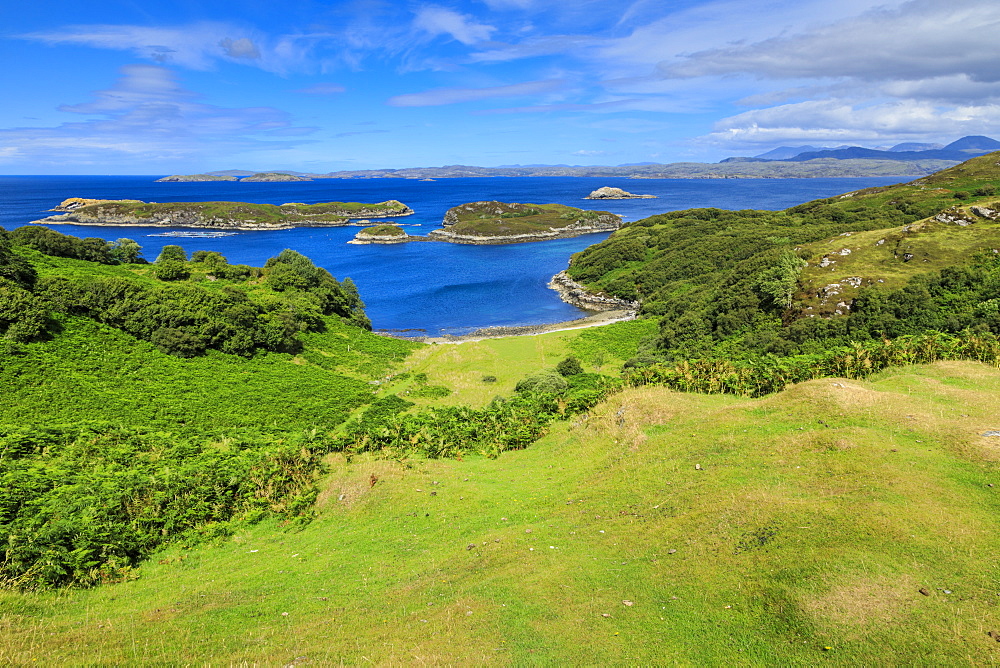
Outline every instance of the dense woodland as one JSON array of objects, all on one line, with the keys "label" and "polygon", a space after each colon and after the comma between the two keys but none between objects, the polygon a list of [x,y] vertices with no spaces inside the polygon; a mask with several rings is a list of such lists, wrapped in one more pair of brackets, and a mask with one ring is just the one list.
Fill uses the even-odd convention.
[{"label": "dense woodland", "polygon": [[[993,154],[904,186],[871,189],[773,212],[699,209],[667,213],[635,222],[572,258],[569,275],[594,290],[642,302],[642,317],[659,321],[654,335],[642,340],[614,326],[579,336],[576,355],[524,378],[511,396],[498,396],[483,407],[433,404],[451,391],[415,376],[408,396],[433,401],[421,407],[378,386],[418,344],[374,335],[351,279],[338,280],[295,251],[285,250],[260,268],[229,264],[221,254],[168,246],[150,263],[134,240],[76,239],[39,226],[0,232],[0,377],[6,396],[0,411],[0,586],[26,589],[108,582],[134,577],[135,566],[165,543],[212,539],[270,514],[307,522],[324,454],[372,452],[388,458],[488,456],[526,447],[546,432],[551,422],[586,412],[625,385],[661,384],[687,391],[764,395],[801,380],[832,375],[860,378],[888,366],[945,359],[1000,360],[1000,255],[993,239],[998,222],[977,218],[960,253],[939,271],[900,258],[893,283],[863,287],[846,313],[836,317],[808,317],[803,272],[817,263],[817,243],[849,233],[899,228],[960,207],[1000,208],[995,195],[1000,173]],[[604,355],[629,359],[624,369],[604,366]],[[946,240],[956,226],[939,225],[929,232]]]}]

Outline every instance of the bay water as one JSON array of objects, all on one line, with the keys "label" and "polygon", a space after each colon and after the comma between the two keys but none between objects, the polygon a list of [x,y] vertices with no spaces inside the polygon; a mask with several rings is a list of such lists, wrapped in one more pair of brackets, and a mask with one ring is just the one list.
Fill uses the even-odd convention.
[{"label": "bay water", "polygon": [[[443,242],[424,242],[393,245],[349,245],[359,226],[240,232],[220,238],[175,238],[149,235],[189,228],[120,227],[49,225],[55,230],[76,236],[113,240],[125,237],[138,241],[147,260],[154,260],[164,245],[178,244],[188,252],[207,250],[221,252],[230,262],[258,266],[288,247],[304,254],[338,278],[351,277],[357,285],[375,329],[414,335],[462,335],[483,327],[547,324],[580,318],[588,313],[565,303],[546,285],[552,275],[566,268],[571,255],[608,237],[608,232],[572,238],[504,245],[460,245]],[[236,201],[273,204],[342,201],[374,203],[397,198],[416,211],[412,216],[390,219],[412,235],[424,235],[440,226],[446,210],[467,202],[490,200],[530,203],[558,203],[581,208],[611,211],[631,222],[657,213],[696,207],[735,209],[781,209],[811,200],[868,187],[896,183],[899,178],[775,179],[621,179],[569,177],[465,178],[424,181],[401,179],[326,179],[307,182],[219,182],[155,183],[156,176],[0,176],[0,226],[9,230],[52,214],[47,211],[69,197],[104,199],[138,199],[151,202],[206,201]],[[656,194],[657,199],[585,200],[586,195],[602,186],[619,187],[637,194]]]}]

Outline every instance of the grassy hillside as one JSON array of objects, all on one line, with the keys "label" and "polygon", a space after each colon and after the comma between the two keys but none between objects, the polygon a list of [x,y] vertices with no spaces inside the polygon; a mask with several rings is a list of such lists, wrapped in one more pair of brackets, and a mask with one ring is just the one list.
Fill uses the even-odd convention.
[{"label": "grassy hillside", "polygon": [[[976,254],[1000,248],[999,154],[993,153],[907,184],[867,189],[776,211],[697,209],[673,212],[629,223],[606,240],[574,256],[566,273],[595,291],[642,302],[642,313],[662,318],[657,354],[662,358],[728,357],[765,354],[784,355],[819,352],[831,346],[891,333],[868,325],[882,316],[877,313],[864,314],[868,324],[813,316],[859,315],[874,303],[906,301],[890,290],[923,290],[906,286],[940,271],[973,266],[967,271],[993,274],[989,262]],[[986,303],[985,315],[957,320],[946,332],[981,325],[998,334],[987,313],[995,291],[991,278],[978,278],[977,302]],[[903,328],[905,334],[941,327],[915,322]],[[862,288],[879,288],[879,294],[852,304]]]},{"label": "grassy hillside", "polygon": [[179,247],[167,246],[154,264],[136,262],[134,241],[131,264],[118,261],[111,243],[67,237],[43,228],[24,228],[8,233],[0,229],[0,413],[0,588],[23,589],[89,585],[124,580],[152,552],[173,540],[195,541],[232,532],[236,526],[274,515],[294,522],[309,517],[321,455],[330,449],[334,433],[352,413],[376,401],[376,381],[418,345],[371,334],[359,297],[347,278],[342,283],[294,251],[285,251],[261,268],[229,265],[219,253],[195,252],[190,261]]},{"label": "grassy hillside", "polygon": [[1000,647],[987,633],[1000,627],[997,606],[998,439],[995,407],[1000,371],[972,363],[944,363],[887,372],[868,382],[828,379],[808,382],[762,400],[680,394],[659,388],[630,389],[584,417],[563,425],[529,449],[499,459],[387,461],[331,455],[318,503],[319,517],[303,530],[263,523],[211,546],[170,548],[140,570],[138,580],[91,590],[43,594],[0,594],[0,662],[149,663],[544,664],[647,665],[910,665],[990,664],[1000,660]]}]

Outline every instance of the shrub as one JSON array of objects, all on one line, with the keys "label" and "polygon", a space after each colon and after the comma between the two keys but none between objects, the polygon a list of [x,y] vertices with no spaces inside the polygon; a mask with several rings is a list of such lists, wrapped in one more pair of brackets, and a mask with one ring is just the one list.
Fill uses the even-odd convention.
[{"label": "shrub", "polygon": [[557,364],[556,371],[561,375],[565,377],[573,376],[584,372],[579,360],[575,357],[571,356],[565,358]]},{"label": "shrub", "polygon": [[539,393],[550,393],[557,394],[567,389],[569,385],[566,379],[557,372],[545,370],[528,376],[517,383],[515,390],[520,393],[534,392]]}]

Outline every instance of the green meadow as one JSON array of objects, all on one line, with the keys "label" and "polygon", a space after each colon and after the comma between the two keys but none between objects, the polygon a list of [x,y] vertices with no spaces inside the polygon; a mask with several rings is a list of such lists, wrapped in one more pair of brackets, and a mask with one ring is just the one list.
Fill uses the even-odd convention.
[{"label": "green meadow", "polygon": [[623,391],[586,415],[557,425],[532,447],[491,459],[389,461],[368,455],[328,454],[313,521],[305,526],[268,520],[210,544],[169,546],[142,565],[136,580],[90,589],[0,594],[0,662],[12,665],[55,663],[90,665],[154,663],[222,665],[393,664],[602,665],[989,665],[1000,659],[1000,645],[986,633],[1000,629],[996,518],[1000,503],[1000,438],[980,435],[996,428],[1000,370],[968,361],[893,369],[867,381],[816,379],[762,399],[684,394],[651,387]]}]

